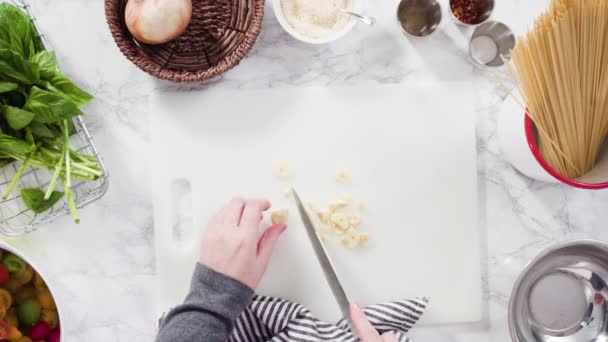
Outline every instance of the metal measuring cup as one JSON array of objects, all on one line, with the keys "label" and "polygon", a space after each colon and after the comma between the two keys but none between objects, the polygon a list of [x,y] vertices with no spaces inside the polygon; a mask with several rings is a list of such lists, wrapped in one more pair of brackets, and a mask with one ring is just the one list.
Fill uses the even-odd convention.
[{"label": "metal measuring cup", "polygon": [[440,3],[436,0],[401,0],[397,9],[397,20],[403,33],[409,36],[419,38],[428,36],[435,32],[442,22],[442,11]]},{"label": "metal measuring cup", "polygon": [[452,7],[454,0],[449,0],[449,9],[450,15],[452,19],[456,24],[464,26],[475,26],[483,23],[487,21],[491,16],[493,12],[495,4],[495,0],[473,0],[477,5],[479,9],[478,16],[475,22],[471,24],[460,21],[454,14]]},{"label": "metal measuring cup", "polygon": [[488,68],[505,65],[501,56],[508,60],[511,58],[511,50],[516,46],[516,38],[514,33],[508,26],[501,22],[495,21],[488,21],[476,27],[469,41],[469,55],[476,65]]}]

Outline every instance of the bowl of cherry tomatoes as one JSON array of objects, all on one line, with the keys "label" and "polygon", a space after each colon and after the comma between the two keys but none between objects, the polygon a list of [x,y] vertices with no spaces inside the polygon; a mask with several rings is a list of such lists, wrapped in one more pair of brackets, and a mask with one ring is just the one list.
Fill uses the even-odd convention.
[{"label": "bowl of cherry tomatoes", "polygon": [[61,341],[60,315],[55,300],[47,283],[36,267],[23,255],[12,247],[0,242],[0,342],[57,342]]}]

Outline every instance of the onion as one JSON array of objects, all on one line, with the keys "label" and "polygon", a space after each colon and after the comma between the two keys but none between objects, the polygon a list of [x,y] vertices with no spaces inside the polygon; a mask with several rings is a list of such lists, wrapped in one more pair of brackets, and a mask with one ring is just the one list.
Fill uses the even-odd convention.
[{"label": "onion", "polygon": [[185,31],[192,16],[192,0],[129,0],[126,6],[125,13],[125,21],[128,29],[135,39],[143,43],[150,44],[163,44],[176,38]]}]

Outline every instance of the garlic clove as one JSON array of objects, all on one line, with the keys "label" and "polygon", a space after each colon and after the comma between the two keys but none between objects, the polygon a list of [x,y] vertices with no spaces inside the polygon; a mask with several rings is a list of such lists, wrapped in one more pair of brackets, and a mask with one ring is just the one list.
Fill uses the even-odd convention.
[{"label": "garlic clove", "polygon": [[271,220],[272,224],[286,224],[288,219],[288,209],[278,209],[271,212]]}]

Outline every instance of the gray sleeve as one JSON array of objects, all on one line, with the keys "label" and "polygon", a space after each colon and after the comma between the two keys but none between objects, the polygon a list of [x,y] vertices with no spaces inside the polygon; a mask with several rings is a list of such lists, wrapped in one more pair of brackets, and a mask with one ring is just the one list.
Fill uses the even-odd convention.
[{"label": "gray sleeve", "polygon": [[170,311],[161,323],[156,342],[193,342],[197,341],[216,342],[227,341],[236,320],[251,301],[254,293],[252,289],[236,280],[215,271],[198,263],[194,272],[190,291],[183,304]]}]

